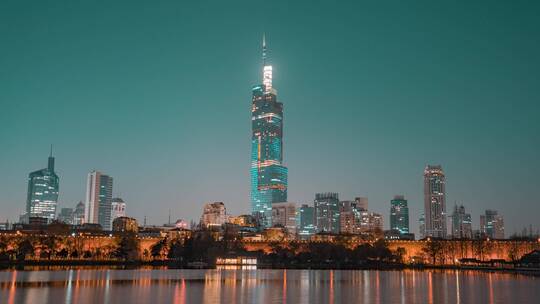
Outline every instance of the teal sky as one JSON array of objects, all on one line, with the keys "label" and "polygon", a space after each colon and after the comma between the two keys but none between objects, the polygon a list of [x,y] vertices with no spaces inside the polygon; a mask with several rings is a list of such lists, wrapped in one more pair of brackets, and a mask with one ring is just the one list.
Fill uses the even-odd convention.
[{"label": "teal sky", "polygon": [[184,1],[3,1],[0,7],[0,220],[15,220],[25,207],[27,173],[45,167],[50,143],[54,145],[57,169],[61,178],[60,207],[71,207],[84,198],[87,173],[93,168],[114,176],[114,192],[128,203],[128,215],[156,224],[166,222],[170,208],[173,218],[199,219],[204,201],[224,201],[231,214],[249,212],[250,126],[250,89],[261,80],[260,37],[266,32],[274,74],[274,83],[285,109],[284,159],[289,169],[289,200],[298,203],[312,202],[315,192],[336,191],[343,200],[368,195],[371,210],[382,213],[388,227],[389,202],[394,194],[403,194],[409,201],[413,232],[418,233],[417,219],[423,208],[422,171],[426,164],[441,164],[447,175],[448,212],[456,201],[464,204],[473,217],[473,227],[478,228],[480,213],[487,208],[497,209],[505,218],[507,235],[530,224],[539,229],[540,199],[538,195],[540,163],[540,4],[536,1],[450,1],[444,4],[431,1],[341,1]]}]

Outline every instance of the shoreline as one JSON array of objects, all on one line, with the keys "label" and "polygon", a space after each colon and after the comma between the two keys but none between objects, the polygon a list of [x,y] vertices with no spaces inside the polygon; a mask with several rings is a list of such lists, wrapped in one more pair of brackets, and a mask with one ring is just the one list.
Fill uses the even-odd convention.
[{"label": "shoreline", "polygon": [[[390,271],[413,270],[448,270],[477,271],[497,273],[518,274],[534,276],[540,276],[540,268],[508,268],[494,267],[446,265],[429,265],[387,264],[383,263],[360,265],[332,265],[324,264],[302,265],[294,265],[261,263],[256,265],[256,269],[279,269],[302,270],[369,270]],[[74,267],[83,269],[87,268],[134,269],[148,267],[152,268],[179,269],[218,269],[224,265],[210,265],[207,267],[198,267],[180,266],[169,260],[137,261],[126,261],[104,260],[91,261],[85,260],[34,260],[3,264],[0,264],[0,271],[19,270],[24,270],[33,267],[54,270],[57,268],[70,268]],[[243,265],[232,265],[241,269]]]}]

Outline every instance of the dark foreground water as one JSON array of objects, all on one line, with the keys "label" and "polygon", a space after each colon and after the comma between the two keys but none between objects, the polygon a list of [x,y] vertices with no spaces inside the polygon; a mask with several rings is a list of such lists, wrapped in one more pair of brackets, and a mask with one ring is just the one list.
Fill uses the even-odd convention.
[{"label": "dark foreground water", "polygon": [[398,271],[298,270],[179,270],[155,269],[116,270],[106,269],[74,269],[51,271],[0,271],[0,303],[130,303],[351,303],[540,303],[540,278],[521,275],[467,271],[416,271],[412,270]]}]

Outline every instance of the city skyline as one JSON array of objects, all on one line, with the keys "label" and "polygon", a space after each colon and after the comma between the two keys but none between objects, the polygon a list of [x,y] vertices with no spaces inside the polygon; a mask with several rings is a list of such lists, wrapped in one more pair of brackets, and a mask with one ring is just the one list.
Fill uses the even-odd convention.
[{"label": "city skyline", "polygon": [[[0,27],[0,33],[15,43],[0,51],[5,68],[0,76],[7,89],[0,93],[3,148],[0,153],[1,171],[0,221],[17,219],[24,209],[27,173],[43,166],[43,158],[51,141],[55,146],[56,166],[61,182],[58,210],[84,200],[86,174],[95,168],[115,176],[115,195],[129,202],[130,217],[148,218],[151,223],[165,223],[170,208],[175,218],[197,219],[205,202],[224,201],[231,214],[249,213],[249,86],[259,79],[260,34],[266,31],[272,42],[276,84],[287,107],[285,137],[289,175],[289,201],[298,204],[311,203],[316,192],[337,192],[342,200],[366,195],[373,211],[382,214],[388,228],[389,201],[397,192],[406,196],[409,204],[411,232],[418,233],[418,217],[423,211],[422,169],[428,164],[442,164],[447,178],[447,214],[454,201],[464,205],[473,218],[473,229],[479,229],[478,218],[488,208],[503,214],[507,237],[535,221],[540,207],[536,199],[526,195],[536,182],[533,175],[540,167],[537,156],[539,123],[535,117],[539,110],[538,42],[526,39],[531,32],[512,25],[520,20],[538,25],[525,10],[511,7],[522,15],[499,21],[506,8],[494,7],[484,17],[499,23],[491,28],[453,7],[447,15],[428,7],[417,15],[410,12],[392,23],[392,9],[373,11],[361,18],[345,14],[344,23],[334,22],[326,29],[317,26],[315,20],[298,17],[313,27],[313,32],[305,32],[292,21],[301,8],[293,6],[290,13],[280,12],[279,21],[245,30],[239,23],[193,37],[175,25],[176,15],[157,8],[148,13],[153,18],[163,17],[164,22],[146,27],[129,18],[125,22],[155,35],[156,43],[142,33],[117,42],[113,40],[126,31],[113,17],[95,11],[93,16],[77,11],[84,18],[102,17],[105,24],[85,32],[76,21],[73,29],[60,29],[56,23],[49,24],[50,32],[38,26],[47,19],[36,14],[3,16],[5,21],[19,17],[26,22],[17,39],[12,28]],[[411,34],[425,22],[435,29],[427,34],[432,44],[424,45],[425,38]],[[35,137],[32,131],[39,127],[43,116],[50,117],[46,136]],[[455,13],[474,27],[449,30]],[[201,21],[188,19],[184,25],[193,26],[219,16],[211,14]],[[67,17],[66,11],[51,10],[46,17]],[[378,27],[373,16],[384,17],[388,27]],[[400,39],[400,19],[409,34]],[[311,49],[305,48],[320,41],[334,41]],[[94,119],[102,120],[103,125],[86,128]],[[321,14],[327,10],[322,5],[309,8]],[[67,49],[89,48],[75,56]],[[229,40],[216,56],[214,46],[221,44]],[[136,5],[134,16],[143,14],[142,7]],[[78,30],[87,41],[73,38]],[[470,15],[481,11],[473,3]],[[118,53],[109,53],[109,45],[115,45]],[[244,9],[232,14],[246,17]],[[439,17],[440,23],[432,21],[430,14]],[[121,13],[121,7],[112,7],[112,12]]]}]

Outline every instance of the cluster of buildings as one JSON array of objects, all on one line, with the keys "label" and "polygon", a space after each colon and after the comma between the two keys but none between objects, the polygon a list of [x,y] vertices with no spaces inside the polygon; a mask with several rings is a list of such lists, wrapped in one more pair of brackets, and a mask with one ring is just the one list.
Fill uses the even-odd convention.
[{"label": "cluster of buildings", "polygon": [[[263,36],[263,71],[262,84],[254,86],[252,90],[252,138],[251,161],[251,204],[252,214],[264,228],[279,226],[286,227],[288,231],[302,237],[308,237],[316,233],[379,234],[383,231],[383,222],[380,214],[368,211],[367,198],[357,198],[353,201],[340,201],[337,193],[320,193],[316,195],[312,206],[306,204],[297,209],[294,203],[287,202],[287,168],[283,163],[283,104],[278,101],[276,88],[272,85],[272,66],[268,64],[266,43]],[[448,234],[447,224],[448,220],[446,209],[445,173],[440,165],[428,165],[424,171],[424,214],[420,220],[420,237],[444,238],[453,237],[467,238],[478,237],[504,238],[504,227],[502,217],[492,210],[487,210],[485,215],[481,217],[480,224],[481,228],[476,234],[472,232],[470,216],[466,214],[463,206],[456,208],[451,220],[451,234]],[[390,230],[384,234],[389,238],[415,239],[409,228],[409,210],[406,199],[400,194],[390,201]]]},{"label": "cluster of buildings", "polygon": [[[368,210],[368,199],[364,197],[357,197],[353,200],[340,200],[338,193],[317,193],[312,203],[299,206],[287,200],[288,170],[283,161],[283,104],[278,101],[276,88],[272,84],[272,66],[268,63],[266,42],[263,36],[262,52],[263,66],[262,84],[252,87],[252,107],[251,166],[250,170],[251,188],[250,202],[251,206],[251,215],[229,216],[223,202],[205,204],[199,225],[200,228],[210,229],[228,226],[240,227],[247,232],[260,231],[270,229],[282,229],[290,236],[306,239],[318,234],[340,234],[367,235],[392,239],[415,239],[409,227],[409,204],[403,195],[396,195],[390,202],[389,230],[384,231],[382,215]],[[63,208],[57,214],[57,207],[60,179],[55,172],[52,148],[47,167],[29,174],[28,189],[25,214],[21,216],[20,223],[40,222],[49,223],[55,219],[71,225],[99,225],[102,230],[112,230],[116,219],[120,219],[115,227],[121,230],[134,225],[132,220],[126,217],[126,203],[120,198],[113,198],[113,177],[98,171],[93,171],[88,174],[85,201],[79,203],[73,208]],[[480,229],[473,231],[471,216],[466,211],[464,206],[456,206],[449,220],[446,209],[446,178],[441,165],[427,165],[424,171],[424,213],[420,219],[420,238],[465,238],[486,237],[496,239],[504,238],[504,218],[494,210],[487,210],[480,218]],[[447,226],[450,221],[450,234]],[[183,223],[181,229],[187,228]]]},{"label": "cluster of buildings", "polygon": [[73,208],[63,208],[57,212],[60,180],[55,171],[55,159],[52,154],[52,148],[47,167],[30,173],[28,179],[28,187],[25,213],[21,215],[19,221],[21,224],[42,223],[50,223],[55,220],[71,225],[95,224],[100,225],[100,228],[107,231],[112,229],[113,221],[117,218],[126,217],[126,203],[120,198],[113,198],[113,178],[98,171],[93,171],[88,174],[85,201],[79,203]]},{"label": "cluster of buildings", "polygon": [[464,239],[479,238],[504,239],[505,235],[504,230],[504,222],[503,217],[494,210],[486,210],[484,215],[480,215],[480,229],[476,230],[472,230],[472,219],[470,214],[466,213],[464,205],[459,206],[455,205],[454,210],[450,217],[450,234],[447,229],[446,194],[445,188],[446,178],[440,165],[433,166],[427,165],[424,171],[424,213],[420,218],[420,233],[422,237],[445,238],[466,238]]}]

